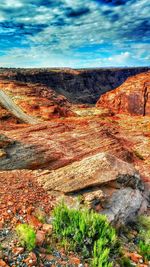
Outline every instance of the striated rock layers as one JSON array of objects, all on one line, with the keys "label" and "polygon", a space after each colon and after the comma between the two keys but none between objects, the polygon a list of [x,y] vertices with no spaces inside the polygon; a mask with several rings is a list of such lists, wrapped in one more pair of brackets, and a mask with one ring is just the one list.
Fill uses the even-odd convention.
[{"label": "striated rock layers", "polygon": [[[105,213],[111,221],[115,221],[126,222],[134,217],[137,213],[145,211],[147,206],[148,196],[145,188],[150,188],[150,123],[148,115],[149,105],[149,91],[148,86],[149,76],[149,72],[141,74],[129,79],[120,87],[113,92],[107,93],[97,104],[98,108],[84,105],[72,105],[67,99],[46,86],[32,82],[28,83],[22,82],[11,81],[4,79],[0,81],[0,96],[1,106],[0,113],[1,117],[0,126],[0,181],[5,181],[7,176],[8,184],[17,177],[17,183],[21,182],[26,176],[36,184],[42,186],[44,191],[49,192],[57,196],[62,196],[68,198],[74,198],[77,194],[81,194],[85,200],[94,203],[94,208],[99,212]],[[37,120],[37,125],[29,125],[30,121],[21,121],[21,116],[16,117],[15,109],[19,114],[23,111],[22,116],[26,115]],[[122,111],[117,108],[117,97],[117,93],[121,95]],[[130,116],[135,112],[128,112],[132,104],[131,111],[140,109],[141,116]],[[134,97],[140,101],[128,101]],[[142,103],[143,107],[138,108],[138,103]],[[117,115],[112,116],[116,109]],[[113,102],[107,101],[113,97]],[[123,94],[121,88],[124,88]],[[132,98],[130,96],[132,90]],[[106,99],[105,103],[102,99]]]},{"label": "striated rock layers", "polygon": [[89,103],[91,104],[96,103],[100,95],[117,87],[120,85],[129,77],[148,70],[148,67],[143,67],[139,68],[116,68],[86,69],[78,70],[61,68],[59,69],[0,69],[0,79],[8,79],[12,81],[18,81],[26,83],[33,83],[31,84],[39,83],[43,86],[45,86],[59,94],[64,95],[67,99],[73,103]]},{"label": "striated rock layers", "polygon": [[71,109],[71,105],[67,99],[63,96],[58,94],[52,90],[49,89],[45,86],[39,84],[35,84],[19,82],[4,80],[0,80],[0,119],[1,123],[5,122],[11,122],[18,123],[23,122],[31,124],[35,124],[41,121],[45,120],[49,120],[53,118],[65,117],[74,115]]},{"label": "striated rock layers", "polygon": [[106,94],[102,95],[97,103],[97,107],[106,107],[116,114],[119,113],[125,113],[133,115],[140,115],[144,116],[146,115],[150,115],[150,71],[145,73],[144,73],[128,78],[126,82],[119,87],[111,92],[107,92]]}]

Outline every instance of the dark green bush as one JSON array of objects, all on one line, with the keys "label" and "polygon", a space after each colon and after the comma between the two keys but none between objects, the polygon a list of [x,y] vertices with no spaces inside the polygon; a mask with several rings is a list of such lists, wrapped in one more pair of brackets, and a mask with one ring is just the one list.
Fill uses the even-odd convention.
[{"label": "dark green bush", "polygon": [[70,209],[62,203],[55,208],[53,213],[54,217],[53,226],[55,235],[58,239],[58,240],[66,249],[70,249],[75,251],[80,252],[86,257],[93,257],[92,266],[97,267],[95,266],[102,267],[108,267],[113,266],[109,262],[109,258],[110,250],[113,248],[116,241],[116,234],[114,229],[110,225],[105,216],[98,214],[93,211],[90,211],[86,209],[82,210]]},{"label": "dark green bush", "polygon": [[121,267],[132,267],[133,265],[131,263],[130,259],[124,256],[125,257],[120,258],[119,262],[120,266]]}]

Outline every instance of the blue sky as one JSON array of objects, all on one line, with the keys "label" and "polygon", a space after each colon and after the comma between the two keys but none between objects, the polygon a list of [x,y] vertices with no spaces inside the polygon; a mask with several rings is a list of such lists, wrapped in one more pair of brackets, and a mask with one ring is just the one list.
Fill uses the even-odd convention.
[{"label": "blue sky", "polygon": [[121,66],[149,66],[150,58],[150,0],[0,0],[0,66],[5,67],[71,67],[75,68]]}]

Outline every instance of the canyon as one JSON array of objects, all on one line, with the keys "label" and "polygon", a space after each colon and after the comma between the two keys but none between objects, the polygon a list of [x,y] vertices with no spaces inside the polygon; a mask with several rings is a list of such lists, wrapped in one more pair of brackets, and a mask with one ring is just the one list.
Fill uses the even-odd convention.
[{"label": "canyon", "polygon": [[0,79],[5,80],[21,82],[25,83],[38,84],[47,88],[54,90],[55,93],[60,94],[64,96],[72,103],[82,103],[95,104],[101,95],[120,86],[128,77],[133,76],[140,73],[148,71],[150,68],[148,67],[135,67],[130,68],[108,68],[86,69],[70,69],[66,68],[36,69],[0,69]]},{"label": "canyon", "polygon": [[[141,73],[127,78],[127,74],[136,73],[140,71],[133,68],[131,72],[127,69],[123,78],[119,75],[122,70],[103,70],[108,78],[108,84],[102,89],[101,82],[96,94],[91,84],[80,91],[79,87],[71,87],[71,83],[64,77],[77,76],[78,82],[85,75],[100,75],[100,70],[85,71],[71,70],[54,70],[48,75],[48,70],[1,70],[0,81],[0,180],[4,181],[10,177],[9,185],[11,186],[11,181],[19,178],[21,183],[28,178],[35,183],[46,193],[57,199],[64,197],[70,205],[75,205],[77,195],[82,195],[85,200],[90,199],[91,205],[97,200],[94,209],[107,215],[110,221],[124,223],[136,215],[147,211],[149,204],[150,174],[150,100],[149,95],[150,73],[147,69],[145,73],[141,68]],[[122,83],[118,88],[101,95],[105,90],[109,91],[115,84]],[[60,79],[64,79],[62,85],[63,90],[58,90]],[[53,75],[58,79],[56,83],[53,79],[49,82]],[[64,89],[65,78],[66,80],[66,92],[63,96]],[[98,93],[100,98],[95,105],[91,103],[96,102]],[[1,213],[2,218],[6,211],[2,208]],[[110,83],[110,79],[114,79],[114,84]],[[71,93],[67,99],[69,89]],[[45,80],[46,74],[49,78]],[[120,78],[116,80],[116,75]]]}]

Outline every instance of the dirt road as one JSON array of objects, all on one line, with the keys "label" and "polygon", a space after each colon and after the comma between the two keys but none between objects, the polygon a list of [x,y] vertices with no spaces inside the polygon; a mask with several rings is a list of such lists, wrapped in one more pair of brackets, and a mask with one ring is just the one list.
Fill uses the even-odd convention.
[{"label": "dirt road", "polygon": [[40,123],[40,120],[37,119],[33,117],[28,115],[25,112],[24,113],[22,109],[17,106],[11,98],[11,97],[6,94],[3,90],[0,90],[0,104],[5,108],[8,110],[15,116],[24,122],[30,124],[36,124]]}]

